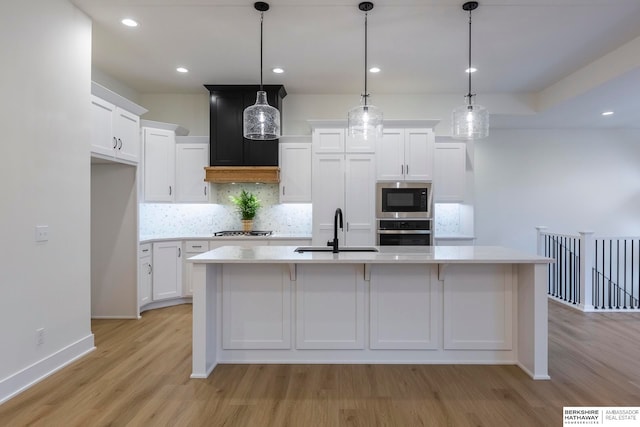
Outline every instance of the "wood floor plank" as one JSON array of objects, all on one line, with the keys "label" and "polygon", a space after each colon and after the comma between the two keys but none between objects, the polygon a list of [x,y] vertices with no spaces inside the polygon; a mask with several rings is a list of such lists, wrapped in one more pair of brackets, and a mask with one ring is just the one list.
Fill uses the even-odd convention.
[{"label": "wood floor plank", "polygon": [[431,365],[219,365],[207,380],[189,379],[191,368],[191,305],[183,305],[145,312],[141,320],[94,320],[92,326],[96,339],[97,350],[0,406],[0,425],[5,426],[266,426],[368,426],[541,426],[562,425],[562,406],[640,406],[640,313],[581,313],[551,301],[549,308],[549,363],[550,381],[533,381],[516,366]]}]

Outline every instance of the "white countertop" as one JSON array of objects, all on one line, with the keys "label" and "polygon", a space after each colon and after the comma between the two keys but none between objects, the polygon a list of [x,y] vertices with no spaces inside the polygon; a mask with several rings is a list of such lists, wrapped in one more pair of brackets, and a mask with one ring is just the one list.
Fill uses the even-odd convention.
[{"label": "white countertop", "polygon": [[140,236],[139,243],[147,243],[156,241],[179,240],[214,240],[218,241],[231,240],[235,241],[240,240],[311,240],[311,235],[305,234],[296,234],[274,233],[272,235],[266,236],[223,236],[203,235],[148,235]]},{"label": "white countertop", "polygon": [[379,264],[395,263],[462,264],[500,263],[515,264],[546,264],[554,261],[550,258],[543,257],[504,247],[492,246],[390,246],[376,247],[380,252],[341,252],[337,254],[330,252],[308,252],[300,253],[294,252],[297,246],[258,246],[254,247],[224,246],[187,259],[195,263],[293,263],[298,264],[309,263],[340,263],[347,264],[356,263]]}]

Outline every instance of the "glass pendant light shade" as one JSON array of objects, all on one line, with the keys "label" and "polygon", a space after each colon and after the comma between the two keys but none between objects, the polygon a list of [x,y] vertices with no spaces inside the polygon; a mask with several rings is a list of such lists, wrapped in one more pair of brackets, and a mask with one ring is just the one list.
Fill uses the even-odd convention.
[{"label": "glass pendant light shade", "polygon": [[267,99],[267,95],[265,91],[258,91],[255,104],[245,109],[243,113],[243,134],[245,138],[253,140],[271,140],[280,138],[280,114],[278,109],[269,105]]},{"label": "glass pendant light shade", "polygon": [[[487,137],[489,133],[489,114],[487,109],[483,106],[474,104],[474,95],[471,89],[471,73],[469,70],[468,75],[468,93],[464,96],[467,100],[467,104],[454,109],[452,113],[452,137],[461,140],[470,140],[481,139]],[[469,21],[468,70],[472,69],[471,60],[471,12],[476,9],[480,4],[476,1],[468,1],[462,5],[462,9],[469,12]]]},{"label": "glass pendant light shade", "polygon": [[452,113],[452,136],[457,139],[464,140],[468,140],[481,139],[487,137],[489,133],[489,113],[487,109],[480,105],[476,105],[471,100],[468,104],[455,108]]},{"label": "glass pendant light shade", "polygon": [[261,13],[260,28],[260,90],[257,92],[255,104],[246,108],[243,112],[243,134],[244,138],[252,140],[274,140],[280,138],[280,129],[281,125],[280,116],[278,109],[268,104],[266,92],[263,89],[263,16],[264,12],[269,10],[269,3],[261,2],[256,2],[253,7]]},{"label": "glass pendant light shade", "polygon": [[361,2],[358,6],[359,10],[365,12],[365,32],[364,93],[361,97],[361,104],[348,111],[348,132],[351,138],[358,140],[370,140],[382,137],[383,125],[383,115],[381,110],[377,107],[370,104],[370,96],[367,90],[367,74],[368,70],[367,63],[367,54],[368,42],[367,44],[368,28],[368,12],[373,9],[374,5],[370,2]]},{"label": "glass pendant light shade", "polygon": [[363,95],[361,105],[352,108],[348,113],[348,126],[349,134],[352,138],[362,140],[368,140],[382,137],[383,125],[383,112],[377,107],[365,102],[365,98]]}]

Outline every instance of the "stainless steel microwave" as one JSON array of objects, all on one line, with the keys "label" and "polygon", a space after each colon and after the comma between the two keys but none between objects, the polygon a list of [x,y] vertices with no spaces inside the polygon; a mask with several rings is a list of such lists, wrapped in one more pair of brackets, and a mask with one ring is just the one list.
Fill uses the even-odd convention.
[{"label": "stainless steel microwave", "polygon": [[378,182],[376,185],[376,194],[377,218],[432,218],[432,186],[431,182]]}]

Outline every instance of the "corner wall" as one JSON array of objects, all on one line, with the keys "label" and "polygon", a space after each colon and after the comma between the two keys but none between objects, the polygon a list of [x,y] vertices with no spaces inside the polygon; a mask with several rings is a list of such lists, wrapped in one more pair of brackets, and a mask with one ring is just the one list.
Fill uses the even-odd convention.
[{"label": "corner wall", "polygon": [[[0,285],[0,403],[37,381],[93,349],[90,316],[90,137],[91,20],[66,0],[5,0],[0,15],[0,54],[4,65],[0,82],[0,114],[3,118],[3,156],[0,176],[3,186],[0,215]],[[48,242],[35,242],[36,225],[49,225]],[[39,345],[37,329],[45,328]]]}]

